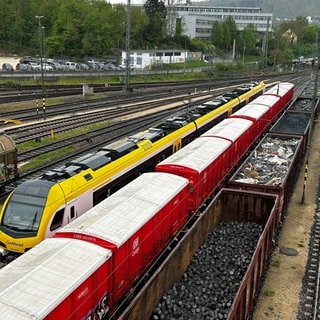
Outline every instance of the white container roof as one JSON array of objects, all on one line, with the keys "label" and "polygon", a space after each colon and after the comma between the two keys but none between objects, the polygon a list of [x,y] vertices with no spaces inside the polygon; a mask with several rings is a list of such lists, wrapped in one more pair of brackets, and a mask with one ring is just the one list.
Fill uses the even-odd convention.
[{"label": "white container roof", "polygon": [[252,102],[231,115],[231,117],[243,116],[252,118],[257,120],[264,116],[266,112],[270,109],[268,106],[259,104],[255,104],[255,102]]},{"label": "white container roof", "polygon": [[15,260],[0,270],[0,301],[1,319],[11,320],[36,319],[42,319],[56,307],[76,288],[111,256],[111,251],[93,244],[82,241],[71,239],[54,239],[50,238],[43,241],[38,245]]},{"label": "white container roof", "polygon": [[272,86],[270,89],[269,89],[264,92],[264,94],[271,94],[280,95],[282,96],[294,87],[294,84],[286,82],[281,82],[277,85]]},{"label": "white container roof", "polygon": [[228,118],[219,123],[212,128],[210,129],[202,135],[202,137],[209,136],[213,136],[223,138],[229,140],[233,142],[235,141],[252,126],[253,122],[250,120],[238,118]]},{"label": "white container roof", "polygon": [[249,104],[247,105],[253,105],[251,104],[260,105],[264,105],[269,107],[269,108],[279,101],[280,99],[280,97],[276,95],[262,95],[258,97]]},{"label": "white container roof", "polygon": [[228,148],[231,146],[231,142],[224,139],[213,137],[202,137],[193,141],[183,148],[177,152],[170,156],[160,163],[160,165],[172,165],[184,167],[194,170],[200,173],[206,169],[216,158]]},{"label": "white container roof", "polygon": [[73,232],[96,237],[114,244],[119,247],[129,239],[133,235],[153,216],[188,185],[188,180],[184,178],[170,174],[164,173],[150,172],[142,175],[118,191],[60,230],[62,232]]}]

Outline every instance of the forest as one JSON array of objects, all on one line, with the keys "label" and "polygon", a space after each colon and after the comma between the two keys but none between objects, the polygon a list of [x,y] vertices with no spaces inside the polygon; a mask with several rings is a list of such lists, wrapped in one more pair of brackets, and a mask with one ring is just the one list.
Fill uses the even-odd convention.
[{"label": "forest", "polygon": [[[97,58],[118,57],[121,51],[126,49],[127,7],[121,4],[114,5],[103,0],[14,0],[10,1],[0,0],[0,54],[14,54],[35,56],[39,54],[39,44],[43,43],[43,49],[46,57],[83,59],[91,57]],[[130,49],[147,49],[157,47],[163,49],[184,49],[206,53],[222,54],[231,50],[235,42],[237,55],[245,55],[261,56],[262,49],[265,42],[265,34],[259,34],[250,26],[241,31],[237,30],[235,23],[232,18],[213,23],[211,36],[210,40],[192,39],[184,35],[183,21],[177,21],[175,33],[169,35],[167,31],[167,8],[164,2],[160,0],[146,0],[142,6],[130,6]],[[273,32],[268,33],[268,54],[267,59],[268,63],[284,63],[300,56],[315,56],[319,29],[319,25],[310,25],[305,17],[298,17],[295,19],[286,21],[277,26]],[[295,34],[295,39],[285,36],[288,29]]]}]

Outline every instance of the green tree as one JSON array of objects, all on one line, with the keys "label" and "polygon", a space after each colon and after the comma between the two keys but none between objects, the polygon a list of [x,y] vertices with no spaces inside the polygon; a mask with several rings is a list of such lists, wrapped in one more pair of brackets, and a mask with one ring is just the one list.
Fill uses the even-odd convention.
[{"label": "green tree", "polygon": [[213,23],[212,28],[211,35],[212,43],[218,50],[223,51],[229,51],[232,49],[234,41],[238,39],[238,32],[234,19],[230,16],[223,21],[221,22],[216,21]]},{"label": "green tree", "polygon": [[147,0],[143,7],[148,17],[148,24],[146,29],[144,33],[145,38],[151,47],[156,46],[162,45],[162,42],[165,37],[166,33],[166,17],[167,11],[165,5],[163,1],[155,0]]},{"label": "green tree", "polygon": [[212,43],[218,50],[223,49],[223,36],[224,38],[222,26],[221,22],[215,21],[212,26],[211,36],[212,42]]},{"label": "green tree", "polygon": [[229,15],[222,23],[222,29],[224,32],[223,44],[223,48],[228,51],[231,50],[235,39],[236,41],[238,37],[238,32],[234,19],[230,16]]},{"label": "green tree", "polygon": [[257,36],[253,26],[251,25],[249,25],[240,32],[239,39],[239,45],[238,47],[242,53],[244,52],[247,54],[254,54],[256,50],[257,40]]},{"label": "green tree", "polygon": [[149,24],[149,21],[148,17],[144,11],[137,7],[132,7],[131,16],[131,47],[135,49],[147,48],[148,44],[148,43],[144,37],[144,33],[145,33],[147,29]]}]

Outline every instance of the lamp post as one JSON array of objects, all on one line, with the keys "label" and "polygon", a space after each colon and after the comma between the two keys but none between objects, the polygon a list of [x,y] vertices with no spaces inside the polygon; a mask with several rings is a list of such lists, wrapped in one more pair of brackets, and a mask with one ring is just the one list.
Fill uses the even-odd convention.
[{"label": "lamp post", "polygon": [[243,66],[245,62],[245,52],[246,48],[245,39],[243,42],[243,47],[242,60]]},{"label": "lamp post", "polygon": [[43,36],[44,28],[41,23],[41,19],[45,16],[41,16],[37,15],[34,17],[38,19],[39,33],[39,41],[40,59],[40,66],[41,74],[42,92],[42,96],[43,112],[44,120],[46,116],[45,111],[45,96],[44,81],[44,77],[43,58],[43,51],[44,47],[43,42],[44,41]]}]

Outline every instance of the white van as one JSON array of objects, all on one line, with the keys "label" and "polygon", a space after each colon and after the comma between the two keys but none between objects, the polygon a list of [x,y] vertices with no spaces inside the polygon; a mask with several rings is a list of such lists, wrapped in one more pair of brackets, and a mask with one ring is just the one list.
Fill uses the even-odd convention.
[{"label": "white van", "polygon": [[65,62],[65,64],[68,68],[68,70],[72,71],[76,71],[77,69],[77,63],[69,61]]}]

